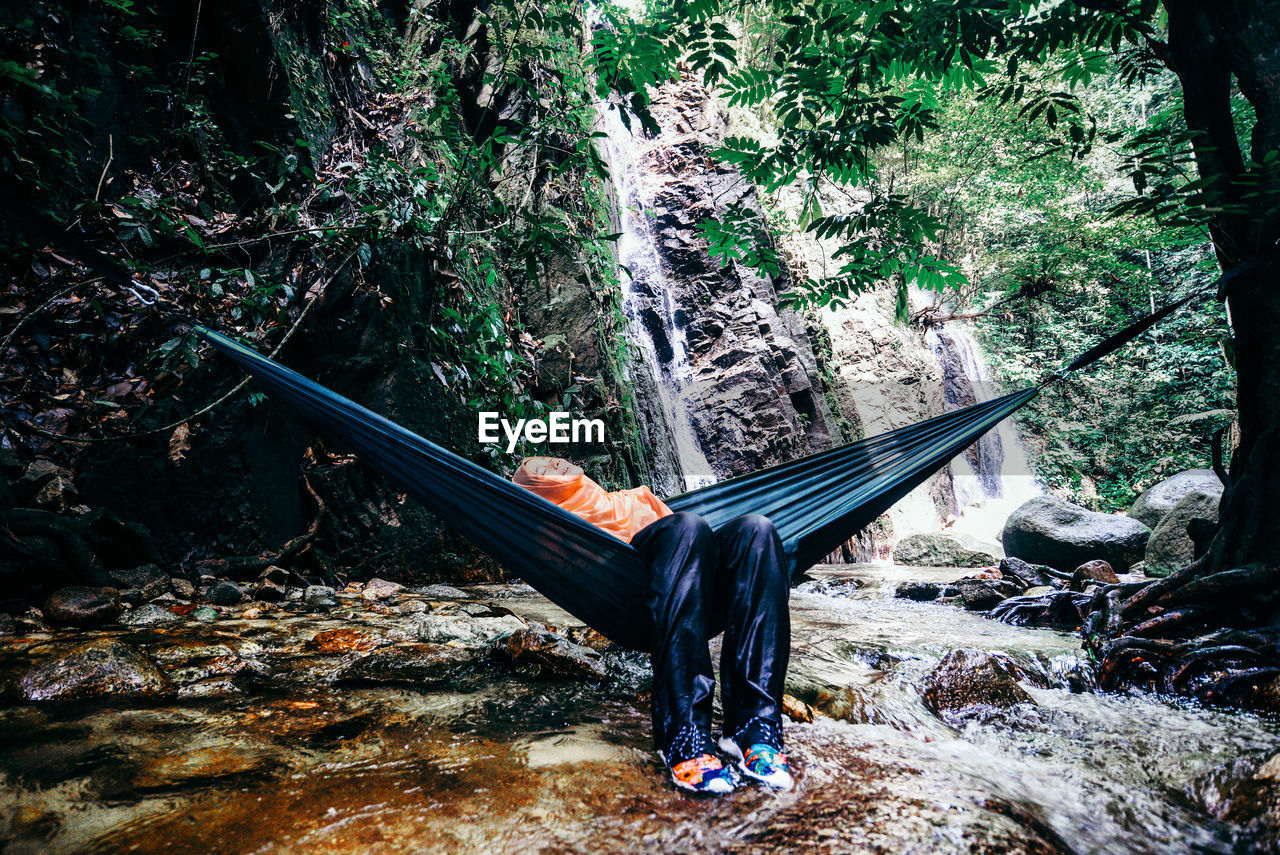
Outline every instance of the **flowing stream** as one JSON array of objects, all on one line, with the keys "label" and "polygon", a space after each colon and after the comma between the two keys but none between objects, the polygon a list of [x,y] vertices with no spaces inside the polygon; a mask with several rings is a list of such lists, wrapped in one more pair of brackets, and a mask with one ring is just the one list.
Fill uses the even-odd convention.
[{"label": "flowing stream", "polygon": [[[411,592],[377,604],[346,593],[331,611],[308,612],[296,605],[221,607],[219,619],[145,628],[29,633],[0,639],[0,679],[11,701],[0,712],[0,844],[5,852],[439,852],[790,851],[1176,853],[1246,851],[1236,829],[1213,818],[1233,780],[1280,749],[1280,726],[1252,715],[1214,710],[1144,695],[1090,693],[1077,638],[1058,632],[1012,627],[948,606],[893,598],[900,580],[951,580],[964,571],[870,566],[825,567],[792,594],[793,654],[788,690],[831,714],[786,727],[798,774],[797,791],[780,795],[751,787],[711,802],[685,796],[668,785],[650,750],[645,656],[605,651],[606,679],[547,679],[552,672],[507,664],[476,638],[488,620],[501,627],[533,620],[565,630],[574,621],[523,585],[478,586],[462,592]],[[178,699],[29,704],[12,701],[12,688],[26,667],[73,641],[109,637],[131,645],[159,664],[178,687]],[[957,647],[1002,654],[1023,671],[1030,701],[1006,710],[979,708],[944,720],[924,707],[921,688],[942,657]],[[417,664],[450,650],[471,652],[467,668],[428,682]],[[226,674],[252,675],[252,681],[230,686]]]}]

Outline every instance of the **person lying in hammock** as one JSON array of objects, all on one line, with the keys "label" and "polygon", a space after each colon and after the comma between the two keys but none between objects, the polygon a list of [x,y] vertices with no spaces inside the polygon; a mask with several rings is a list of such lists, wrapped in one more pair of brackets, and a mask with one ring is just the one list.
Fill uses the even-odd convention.
[{"label": "person lying in hammock", "polygon": [[574,464],[555,457],[526,458],[512,477],[515,483],[633,545],[652,569],[649,604],[654,622],[652,717],[655,745],[677,786],[694,792],[720,794],[732,791],[740,779],[719,757],[710,735],[715,678],[707,641],[724,631],[720,668],[724,723],[720,747],[746,776],[774,788],[789,789],[794,785],[782,743],[781,700],[790,651],[789,585],[782,543],[771,521],[760,515],[744,515],[713,531],[702,517],[688,512],[674,513],[646,487],[607,493]]}]

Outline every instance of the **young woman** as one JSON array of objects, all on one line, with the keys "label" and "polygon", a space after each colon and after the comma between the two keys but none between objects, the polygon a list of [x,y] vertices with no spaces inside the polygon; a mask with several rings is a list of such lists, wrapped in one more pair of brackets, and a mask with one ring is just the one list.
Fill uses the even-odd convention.
[{"label": "young woman", "polygon": [[707,641],[722,631],[724,635],[720,664],[723,731],[718,747],[733,759],[741,774],[775,788],[791,789],[793,782],[782,740],[781,702],[790,649],[789,586],[782,544],[770,520],[758,515],[742,516],[713,531],[701,516],[673,512],[646,487],[608,493],[585,475],[580,467],[559,458],[539,457],[525,459],[513,477],[515,483],[633,545],[652,569],[649,604],[654,623],[652,718],[655,744],[677,786],[696,792],[719,794],[732,791],[740,780],[719,756],[710,734],[715,678]]}]

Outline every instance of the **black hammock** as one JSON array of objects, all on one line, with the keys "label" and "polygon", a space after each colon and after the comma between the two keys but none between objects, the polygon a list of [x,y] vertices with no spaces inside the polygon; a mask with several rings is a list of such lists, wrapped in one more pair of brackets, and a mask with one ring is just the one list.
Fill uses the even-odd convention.
[{"label": "black hammock", "polygon": [[[615,642],[637,650],[652,650],[647,568],[633,547],[584,520],[223,335],[197,326],[195,332],[250,372],[273,393],[294,406],[315,425],[355,450],[366,464],[381,472],[498,562],[561,607]],[[1002,420],[1035,398],[1043,384],[872,437],[665,499],[672,510],[698,513],[714,528],[738,516],[754,513],[768,517],[780,533],[794,576],[834,550]],[[1199,290],[1103,340],[1045,383],[1102,358],[1204,291]]]}]

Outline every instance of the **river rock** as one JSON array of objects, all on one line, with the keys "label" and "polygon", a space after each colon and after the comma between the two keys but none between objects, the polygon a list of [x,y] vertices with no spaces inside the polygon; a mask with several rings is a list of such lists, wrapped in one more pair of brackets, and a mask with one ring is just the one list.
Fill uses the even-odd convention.
[{"label": "river rock", "polygon": [[142,627],[176,623],[181,623],[183,619],[166,608],[152,603],[147,603],[125,611],[119,618],[119,622],[124,625]]},{"label": "river rock", "polygon": [[452,586],[444,584],[432,584],[416,589],[416,592],[429,599],[437,600],[464,599],[467,595],[464,591]]},{"label": "river rock", "polygon": [[205,622],[212,622],[219,619],[219,614],[217,610],[208,606],[203,606],[193,610],[189,615],[195,620]]},{"label": "river rock", "polygon": [[135,648],[113,639],[101,639],[69,648],[56,657],[34,665],[21,680],[20,691],[25,699],[33,701],[82,699],[104,695],[128,695],[142,697],[159,697],[173,695],[174,687],[164,674]]},{"label": "river rock", "polygon": [[0,612],[0,637],[15,635],[17,630],[16,623],[12,615],[6,612]]},{"label": "river rock", "polygon": [[1147,544],[1144,559],[1144,571],[1148,576],[1164,577],[1190,563],[1195,558],[1195,544],[1187,529],[1194,520],[1206,520],[1216,523],[1221,494],[1198,491],[1193,491],[1185,494],[1162,519],[1153,532]]},{"label": "river rock", "polygon": [[961,649],[949,652],[927,678],[923,698],[925,705],[938,715],[956,712],[979,705],[1002,708],[1033,701],[1017,681],[1015,669],[1005,662],[983,651]]},{"label": "river rock", "polygon": [[269,579],[259,579],[252,588],[251,595],[254,601],[274,603],[283,601],[287,594],[285,587]]},{"label": "river rock", "polygon": [[235,583],[229,580],[217,580],[211,584],[204,596],[205,602],[217,605],[235,605],[241,602],[244,598],[243,590]]},{"label": "river rock", "polygon": [[1001,579],[966,578],[955,581],[946,591],[948,596],[958,595],[965,610],[973,611],[985,611],[992,608],[1007,598],[1020,595],[1024,589],[1022,585]]},{"label": "river rock", "polygon": [[1141,558],[1151,531],[1140,522],[1129,517],[1093,512],[1053,496],[1041,496],[1028,501],[1013,512],[1006,522],[1002,535],[1003,547],[1008,555],[1032,563],[1041,563],[1065,572],[1071,572],[1080,565],[1096,559],[1105,560],[1121,573]]},{"label": "river rock", "polygon": [[1225,811],[1217,811],[1222,818],[1245,825],[1252,848],[1238,851],[1273,852],[1280,851],[1280,754],[1275,754],[1260,765],[1253,773],[1239,782],[1225,802]]},{"label": "river rock", "polygon": [[336,591],[331,587],[315,585],[305,588],[302,603],[309,608],[329,608],[337,605]]},{"label": "river rock", "polygon": [[129,569],[108,571],[108,576],[119,586],[121,600],[134,604],[146,602],[167,592],[170,586],[170,577],[154,564],[148,564]]},{"label": "river rock", "polygon": [[398,594],[404,590],[404,586],[398,583],[379,578],[375,578],[368,581],[361,592],[363,599],[367,601],[380,601],[388,599]]},{"label": "river rock", "polygon": [[988,553],[970,549],[953,536],[934,533],[912,534],[902,539],[893,550],[893,561],[897,564],[922,567],[958,567],[969,568],[984,567],[995,564],[996,558]]},{"label": "river rock", "polygon": [[136,789],[145,791],[169,788],[180,784],[221,781],[276,766],[279,762],[278,749],[241,740],[213,739],[196,746],[183,748],[175,752],[141,758],[133,770],[130,783]]},{"label": "river rock", "polygon": [[1204,469],[1194,469],[1181,472],[1156,484],[1141,494],[1128,511],[1129,516],[1141,522],[1149,528],[1154,529],[1182,498],[1193,492],[1205,493],[1221,497],[1223,490],[1222,483],[1212,470]]},{"label": "river rock", "polygon": [[43,611],[44,617],[54,624],[85,627],[108,623],[120,615],[122,608],[119,592],[113,588],[71,586],[54,592],[45,601]]},{"label": "river rock", "polygon": [[568,679],[582,678],[596,680],[607,679],[608,673],[600,654],[594,650],[574,644],[566,639],[549,632],[526,628],[509,633],[496,640],[493,648],[495,653],[518,664],[529,668],[541,677]]},{"label": "river rock", "polygon": [[381,648],[355,661],[340,672],[338,680],[347,682],[394,683],[425,687],[451,679],[471,667],[475,661],[477,651],[447,645],[423,643],[408,643]]},{"label": "river rock", "polygon": [[895,597],[908,599],[920,602],[936,600],[941,596],[943,586],[937,583],[918,581],[907,581],[897,585],[895,589]]},{"label": "river rock", "polygon": [[186,579],[178,577],[172,577],[170,580],[170,591],[176,598],[190,602],[194,600],[196,596],[196,590],[194,584]]},{"label": "river rock", "polygon": [[1074,570],[1069,587],[1071,591],[1083,591],[1090,583],[1118,584],[1120,580],[1109,563],[1101,560],[1094,560],[1081,565]]}]

